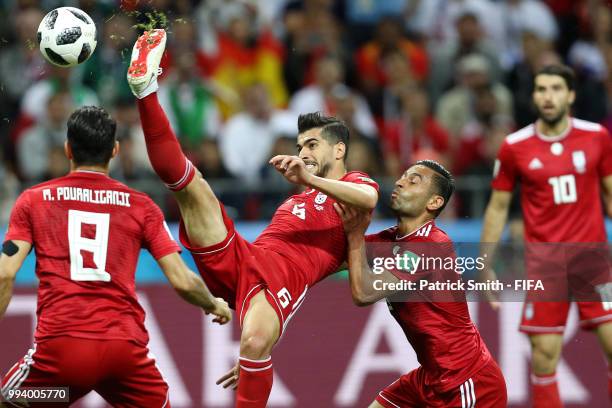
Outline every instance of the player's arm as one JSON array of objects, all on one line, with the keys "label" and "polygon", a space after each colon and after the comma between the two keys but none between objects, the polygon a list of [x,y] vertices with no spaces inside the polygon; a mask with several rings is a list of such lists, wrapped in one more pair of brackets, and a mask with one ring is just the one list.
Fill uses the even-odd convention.
[{"label": "player's arm", "polygon": [[347,236],[348,248],[347,258],[349,273],[349,279],[353,301],[357,306],[366,306],[392,295],[395,291],[384,290],[384,283],[398,283],[399,279],[386,270],[379,274],[374,274],[370,267],[367,259],[364,235],[370,220],[370,216],[369,212],[334,203],[334,207],[342,219]]},{"label": "player's arm", "polygon": [[[480,241],[481,243],[480,256],[484,261],[484,266],[479,273],[479,279],[484,282],[488,280],[495,281],[497,277],[491,265],[493,261],[497,244],[500,239],[507,220],[512,197],[512,192],[493,189],[492,193],[488,204],[485,213],[482,232]],[[499,308],[498,298],[496,294],[490,291],[485,294],[492,308],[495,310]]]},{"label": "player's arm", "polygon": [[8,240],[3,244],[2,253],[0,256],[0,320],[4,316],[12,295],[13,284],[17,273],[28,254],[32,246],[29,242],[17,240]]},{"label": "player's arm", "polygon": [[604,195],[604,199],[606,210],[607,215],[612,218],[612,175],[609,175],[602,178],[601,181],[603,189]]},{"label": "player's arm", "polygon": [[[484,244],[497,244],[501,237],[508,215],[512,197],[512,192],[497,190],[493,190],[485,212],[483,223],[483,227],[480,241]],[[491,261],[494,249],[490,246],[483,246],[481,249],[486,251],[488,261]]]},{"label": "player's arm", "polygon": [[227,303],[223,299],[214,297],[209,290],[201,278],[187,267],[178,253],[175,252],[158,259],[158,263],[170,283],[177,293],[186,301],[194,305],[201,307],[207,314],[212,313],[217,317],[212,321],[222,324],[225,324],[231,320],[231,313]]},{"label": "player's arm", "polygon": [[279,155],[272,158],[270,162],[284,177],[291,182],[313,188],[324,193],[338,201],[361,209],[372,210],[375,208],[378,198],[378,193],[374,187],[364,184],[359,184],[352,182],[328,179],[316,176],[307,171],[304,161],[297,156]]}]

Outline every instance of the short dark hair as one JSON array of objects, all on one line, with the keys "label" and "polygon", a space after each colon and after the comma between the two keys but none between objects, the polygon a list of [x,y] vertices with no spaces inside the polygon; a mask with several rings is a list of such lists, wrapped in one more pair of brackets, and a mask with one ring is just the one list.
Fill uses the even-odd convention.
[{"label": "short dark hair", "polygon": [[559,76],[563,78],[569,90],[574,90],[575,82],[575,74],[572,68],[568,66],[561,64],[555,64],[551,65],[548,65],[542,68],[538,71],[534,77],[534,83],[535,79],[538,75],[554,75]]},{"label": "short dark hair", "polygon": [[116,123],[106,110],[100,107],[92,106],[85,106],[74,111],[68,119],[67,139],[72,151],[74,163],[80,165],[106,165],[111,159],[116,140]]},{"label": "short dark hair", "polygon": [[345,150],[344,161],[346,161],[349,149],[349,138],[350,134],[349,129],[343,121],[335,117],[323,115],[321,112],[312,112],[314,113],[301,114],[298,118],[298,131],[300,134],[312,129],[321,128],[321,134],[330,144],[343,143],[345,146]]},{"label": "short dark hair", "polygon": [[421,165],[429,168],[434,171],[433,184],[437,194],[443,197],[444,201],[443,205],[438,209],[435,215],[438,216],[446,206],[450,199],[455,189],[455,182],[450,172],[446,168],[436,161],[432,160],[420,160],[415,163],[415,165]]}]

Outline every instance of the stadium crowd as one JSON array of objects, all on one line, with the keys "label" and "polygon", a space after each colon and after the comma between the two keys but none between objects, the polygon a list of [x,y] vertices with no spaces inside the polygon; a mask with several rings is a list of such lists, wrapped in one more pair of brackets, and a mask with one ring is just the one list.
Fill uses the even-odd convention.
[{"label": "stadium crowd", "polygon": [[[458,194],[447,217],[481,216],[488,192],[492,165],[503,137],[535,120],[531,99],[533,73],[549,63],[566,62],[577,74],[577,97],[574,116],[603,124],[612,131],[612,5],[606,0],[189,0],[58,1],[7,0],[0,8],[0,95],[0,138],[2,145],[0,165],[0,225],[5,224],[15,198],[24,187],[67,173],[69,164],[63,153],[67,116],[79,105],[101,105],[110,110],[118,122],[121,151],[110,175],[150,194],[166,211],[168,219],[177,218],[177,210],[149,165],[137,108],[125,79],[132,44],[145,26],[166,27],[170,34],[159,97],[181,142],[193,163],[206,175],[221,198],[242,219],[270,218],[275,207],[293,188],[267,164],[270,156],[295,152],[297,114],[317,110],[342,118],[352,130],[348,167],[365,171],[381,182],[383,197],[408,164],[425,157],[439,160],[458,178]],[[46,12],[62,4],[82,8],[97,22],[98,47],[89,61],[73,69],[55,68],[43,60],[36,42],[37,27]],[[378,215],[389,216],[385,200],[380,201]]]}]

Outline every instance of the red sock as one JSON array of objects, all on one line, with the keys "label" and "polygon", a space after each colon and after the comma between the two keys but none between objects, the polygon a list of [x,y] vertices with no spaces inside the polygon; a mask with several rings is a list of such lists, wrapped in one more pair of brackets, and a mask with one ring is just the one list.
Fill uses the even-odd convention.
[{"label": "red sock", "polygon": [[533,406],[535,408],[563,408],[560,397],[557,384],[556,373],[548,375],[539,375],[531,374],[531,382]]},{"label": "red sock", "polygon": [[240,368],[239,380],[236,399],[236,408],[265,408],[272,388],[273,378],[273,371],[271,357],[263,360],[251,360],[241,357],[239,358]]},{"label": "red sock", "polygon": [[186,187],[193,178],[195,174],[195,168],[186,158],[182,151],[179,143],[171,128],[168,120],[158,101],[157,94],[153,93],[142,99],[138,99],[138,106],[140,114],[141,122],[145,137],[147,148],[148,156],[153,168],[157,174],[167,186],[171,190],[178,191]]}]

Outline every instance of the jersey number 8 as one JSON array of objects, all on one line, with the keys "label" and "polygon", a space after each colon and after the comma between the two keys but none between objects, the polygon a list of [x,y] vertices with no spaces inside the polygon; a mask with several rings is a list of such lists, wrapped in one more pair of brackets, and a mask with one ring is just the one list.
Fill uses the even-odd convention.
[{"label": "jersey number 8", "polygon": [[[96,213],[73,210],[69,210],[68,219],[68,234],[70,254],[70,269],[71,279],[75,281],[99,281],[110,282],[112,276],[105,270],[107,254],[109,234],[110,214],[104,213]],[[83,237],[82,230],[83,224],[95,226],[95,238],[90,238]],[[84,261],[82,252],[88,252],[93,254],[93,261],[96,267],[94,268],[84,267]]]}]

